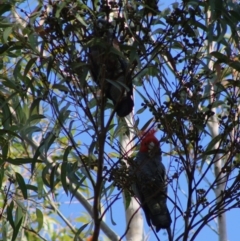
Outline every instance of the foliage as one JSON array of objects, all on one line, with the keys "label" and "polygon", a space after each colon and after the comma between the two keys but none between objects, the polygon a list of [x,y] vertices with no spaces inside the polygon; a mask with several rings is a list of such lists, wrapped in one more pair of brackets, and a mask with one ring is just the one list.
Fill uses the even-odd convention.
[{"label": "foliage", "polygon": [[[1,40],[0,51],[1,82],[0,87],[1,118],[0,145],[2,151],[0,157],[1,169],[0,173],[1,195],[1,240],[82,240],[94,232],[93,240],[97,240],[101,228],[112,241],[123,234],[115,234],[103,220],[123,191],[131,195],[129,174],[126,163],[130,163],[135,154],[129,156],[119,141],[120,137],[134,133],[134,151],[137,150],[141,131],[151,126],[157,127],[159,131],[164,164],[168,164],[169,204],[173,221],[173,240],[194,240],[202,229],[207,225],[212,226],[211,221],[229,210],[239,207],[239,123],[239,82],[240,63],[239,58],[239,35],[240,9],[239,4],[231,1],[184,1],[180,4],[174,3],[171,8],[160,9],[162,5],[148,1],[120,1],[116,2],[75,0],[36,2],[34,9],[25,0],[20,3],[9,1],[0,5],[0,36]],[[100,72],[108,68],[109,59],[124,59],[128,64],[128,73],[135,87],[136,96],[135,100],[136,112],[132,126],[128,125],[125,119],[116,117],[114,104],[104,96],[104,88],[93,81],[93,67],[89,58],[91,48],[102,49]],[[78,200],[90,215],[82,216],[79,222],[76,218],[77,227],[73,226],[61,212],[57,204],[58,197],[63,191],[73,200]],[[107,78],[105,83],[110,83],[119,88],[129,88]],[[178,198],[184,194],[180,185],[186,182],[185,189],[186,197]],[[118,66],[113,65],[111,69],[117,71]],[[117,40],[114,46],[113,40]]]}]

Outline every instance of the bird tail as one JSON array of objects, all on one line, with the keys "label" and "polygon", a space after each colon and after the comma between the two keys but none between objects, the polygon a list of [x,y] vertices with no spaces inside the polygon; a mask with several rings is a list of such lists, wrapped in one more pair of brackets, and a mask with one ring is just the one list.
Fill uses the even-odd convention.
[{"label": "bird tail", "polygon": [[156,232],[157,232],[161,229],[168,229],[170,226],[172,221],[171,218],[169,211],[165,202],[158,201],[158,202],[153,203],[152,201],[151,206],[149,204],[148,207],[150,212],[150,216],[149,214],[152,223],[156,228]]},{"label": "bird tail", "polygon": [[131,113],[133,109],[134,104],[131,96],[130,95],[126,95],[128,96],[123,97],[121,101],[117,104],[116,111],[119,117],[124,117]]}]

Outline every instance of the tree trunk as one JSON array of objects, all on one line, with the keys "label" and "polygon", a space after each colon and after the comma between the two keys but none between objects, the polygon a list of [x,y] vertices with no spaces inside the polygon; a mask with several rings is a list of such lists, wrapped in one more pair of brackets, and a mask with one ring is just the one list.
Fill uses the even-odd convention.
[{"label": "tree trunk", "polygon": [[[143,241],[144,237],[143,218],[141,210],[139,203],[136,199],[135,197],[131,197],[131,199],[130,203],[128,207],[125,211],[126,223],[126,232],[127,230],[126,236],[126,240],[129,241]],[[126,155],[130,156],[132,153],[133,145],[134,145],[132,141],[134,137],[133,133],[130,132],[129,136],[126,135],[122,136],[121,141],[121,146],[125,147],[124,152],[124,153],[128,153]],[[133,119],[131,113],[129,116],[125,118],[126,121],[129,127],[131,127],[133,122]],[[123,191],[124,206],[126,207],[126,197]]]}]

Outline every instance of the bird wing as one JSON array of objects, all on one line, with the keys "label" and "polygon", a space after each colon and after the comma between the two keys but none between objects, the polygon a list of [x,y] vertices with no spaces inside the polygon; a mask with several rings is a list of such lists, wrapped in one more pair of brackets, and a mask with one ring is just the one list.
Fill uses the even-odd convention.
[{"label": "bird wing", "polygon": [[161,157],[151,158],[151,160],[147,159],[145,155],[140,155],[137,159],[138,165],[140,166],[136,171],[136,176],[135,189],[134,193],[138,198],[141,203],[143,210],[145,214],[148,225],[151,226],[151,222],[155,226],[158,232],[161,228],[166,228],[170,227],[171,222],[171,218],[166,204],[167,200],[167,195],[166,175],[165,168],[161,161]]},{"label": "bird wing", "polygon": [[139,187],[138,183],[134,183],[132,186],[132,189],[135,195],[139,201],[142,208],[144,212],[146,219],[148,225],[151,226],[150,217],[150,212],[148,208],[148,206],[145,200],[143,195],[142,194],[140,186]]}]

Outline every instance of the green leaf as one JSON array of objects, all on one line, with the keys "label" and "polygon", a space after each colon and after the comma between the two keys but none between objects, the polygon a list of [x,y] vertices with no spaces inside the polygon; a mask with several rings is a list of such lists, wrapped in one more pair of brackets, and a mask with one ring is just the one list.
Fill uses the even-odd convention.
[{"label": "green leaf", "polygon": [[59,104],[57,99],[56,96],[53,96],[52,101],[52,105],[53,103],[54,108],[57,112],[58,114],[59,112],[59,108],[57,107],[61,104]]},{"label": "green leaf", "polygon": [[229,66],[235,69],[240,72],[240,63],[237,61],[231,61],[229,64]]},{"label": "green leaf", "polygon": [[133,46],[131,46],[130,51],[129,62],[132,63],[135,61],[139,62],[137,63],[140,64],[139,54],[138,56],[137,52],[138,53],[136,45],[140,45],[138,43],[134,42]]},{"label": "green leaf", "polygon": [[224,135],[220,134],[218,135],[211,140],[208,145],[206,149],[206,151],[212,150],[217,143],[221,140],[222,140],[223,136]]},{"label": "green leaf", "polygon": [[[30,107],[30,115],[32,116],[34,114],[39,114],[40,103],[42,99],[43,98],[36,98],[38,99],[34,99]],[[45,119],[45,116],[44,117]]]},{"label": "green leaf", "polygon": [[54,61],[51,56],[50,58],[49,56],[48,60],[47,73],[47,80],[49,77],[50,73],[53,66]]},{"label": "green leaf", "polygon": [[49,149],[56,139],[56,137],[55,133],[49,132],[48,132],[45,137],[44,140],[45,153],[47,153]]},{"label": "green leaf", "polygon": [[78,14],[75,15],[77,20],[83,25],[86,27],[88,27],[88,26],[85,22],[83,18]]},{"label": "green leaf", "polygon": [[1,110],[3,115],[2,116],[2,122],[4,129],[9,129],[12,124],[12,116],[9,106],[7,102],[7,100],[5,100],[3,96],[0,96],[0,108]]},{"label": "green leaf", "polygon": [[[58,120],[61,125],[63,125],[68,118],[71,112],[69,109],[68,111],[68,109],[70,105],[70,103],[66,104],[60,111],[58,116]],[[58,128],[59,127],[55,128],[58,129]]]},{"label": "green leaf", "polygon": [[13,233],[11,241],[15,241],[19,232],[19,230],[21,226],[23,218],[22,217],[16,226],[13,231]]},{"label": "green leaf", "polygon": [[136,113],[136,114],[140,114],[144,112],[146,109],[147,108],[143,107],[139,109]]},{"label": "green leaf", "polygon": [[227,31],[227,27],[228,27],[225,21],[224,21],[220,19],[219,22],[219,30],[217,34],[217,39],[215,40],[218,44],[223,38],[224,40],[224,37]]},{"label": "green leaf", "polygon": [[63,187],[64,190],[67,195],[68,195],[68,191],[67,176],[67,172],[68,160],[68,156],[72,148],[72,146],[68,146],[65,150],[63,158],[63,162],[61,166],[61,180]]},{"label": "green leaf", "polygon": [[93,98],[89,101],[88,102],[87,104],[89,109],[91,109],[95,107],[96,107],[97,103],[98,103],[97,99]]},{"label": "green leaf", "polygon": [[84,176],[79,182],[75,183],[76,187],[72,192],[71,190],[71,194],[70,203],[72,201],[73,197],[74,197],[76,192],[77,192],[79,188],[86,179],[88,177]]},{"label": "green leaf", "polygon": [[43,130],[39,127],[35,126],[31,126],[31,127],[26,128],[24,132],[25,135],[33,136],[31,135],[35,132],[40,132]]},{"label": "green leaf", "polygon": [[41,210],[37,208],[36,209],[36,215],[37,219],[36,219],[38,227],[37,228],[37,232],[39,232],[42,228],[43,226],[44,216]]},{"label": "green leaf", "polygon": [[33,159],[36,160],[36,162],[33,162],[32,163],[32,174],[35,168],[35,164],[36,164],[38,156],[39,157],[42,153],[44,148],[45,153],[47,153],[50,147],[56,138],[55,134],[52,132],[47,132],[45,136],[45,137],[40,144],[40,145],[37,149],[34,155]]},{"label": "green leaf", "polygon": [[110,135],[110,145],[112,145],[115,138],[114,137],[114,126],[115,128],[116,124],[114,124],[114,119],[112,119],[110,124],[108,128],[108,131]]},{"label": "green leaf", "polygon": [[63,162],[61,166],[61,180],[63,188],[66,194],[68,195],[68,191],[67,176],[67,167],[68,163],[67,162]]},{"label": "green leaf", "polygon": [[12,200],[9,206],[8,204],[7,211],[7,219],[14,230],[14,228],[15,226],[12,214],[13,209],[14,205],[13,201]]},{"label": "green leaf", "polygon": [[16,199],[14,200],[18,207],[19,206],[21,209],[26,211],[24,201],[23,201],[20,199]]},{"label": "green leaf", "polygon": [[[219,135],[212,139],[209,143],[204,153],[202,153],[202,157],[201,168],[203,167],[204,163],[206,160],[207,156],[212,154],[216,155],[218,150],[216,148],[215,150],[215,145],[220,142],[223,138],[224,136],[221,134],[219,134]],[[213,150],[213,154],[212,152]]]},{"label": "green leaf", "polygon": [[37,160],[33,158],[17,158],[13,159],[9,158],[5,160],[7,161],[5,162],[7,162],[14,165],[19,165],[28,164],[39,163],[43,163],[43,161],[38,159]]},{"label": "green leaf", "polygon": [[93,154],[93,152],[97,143],[95,142],[97,141],[92,141],[92,143],[90,145],[89,150],[89,154]]},{"label": "green leaf", "polygon": [[87,223],[83,225],[79,228],[74,237],[74,241],[78,241],[79,240],[79,236],[84,229],[90,224],[88,223]]},{"label": "green leaf", "polygon": [[38,192],[38,187],[36,186],[34,186],[30,184],[26,184],[26,188],[29,190],[31,190],[35,192]]},{"label": "green leaf", "polygon": [[112,225],[114,225],[115,227],[116,224],[114,220],[113,221],[112,208],[110,205],[110,218]]},{"label": "green leaf", "polygon": [[159,72],[159,70],[157,66],[151,65],[153,66],[149,66],[148,69],[148,74],[151,76],[158,76]]},{"label": "green leaf", "polygon": [[9,143],[7,140],[1,137],[0,138],[0,144],[2,151],[2,158],[5,159],[8,157]]},{"label": "green leaf", "polygon": [[130,204],[131,200],[131,196],[129,192],[130,191],[124,190],[125,204],[125,210],[127,210]]},{"label": "green leaf", "polygon": [[67,88],[65,85],[59,84],[53,84],[52,88],[54,89],[58,89],[60,91],[69,92],[68,86]]},{"label": "green leaf", "polygon": [[27,75],[32,67],[32,65],[36,63],[37,59],[37,57],[33,57],[35,58],[31,58],[28,62],[25,68],[24,72],[24,76],[28,76]]},{"label": "green leaf", "polygon": [[11,4],[5,3],[1,3],[0,6],[0,15],[2,15],[6,12],[10,11],[12,7]]},{"label": "green leaf", "polygon": [[[5,44],[2,44],[0,47],[0,54],[2,54],[7,51],[10,47],[9,43]],[[1,28],[1,23],[0,26]]]},{"label": "green leaf", "polygon": [[48,187],[50,187],[50,178],[49,169],[51,168],[51,164],[49,164],[45,166],[42,171],[42,180],[43,184],[47,186]]},{"label": "green leaf", "polygon": [[119,90],[121,91],[123,86],[124,88],[125,89],[128,91],[129,91],[129,87],[128,87],[123,83],[120,81],[113,81],[109,79],[107,79],[105,80],[114,86]]},{"label": "green leaf", "polygon": [[[105,184],[103,184],[103,191],[102,196],[105,196],[106,200],[110,199],[107,197],[110,197],[113,192],[115,188],[113,184],[109,185],[106,189],[105,186],[104,188]],[[113,220],[112,213],[112,208],[110,204],[110,210],[109,208],[110,214],[110,219],[112,224],[115,225],[116,225],[115,221]],[[108,192],[107,194],[108,190],[110,190],[109,193]],[[108,202],[107,205],[109,205]]]},{"label": "green leaf", "polygon": [[[55,177],[56,177],[56,173],[57,169],[59,166],[59,165],[57,162],[56,165],[52,167],[52,169],[50,175],[50,183],[49,181],[51,191],[53,192],[54,190],[54,188],[57,183],[57,179]],[[56,181],[54,180],[56,179]]]},{"label": "green leaf", "polygon": [[15,66],[13,73],[14,79],[15,77],[16,82],[19,82],[19,76],[21,76],[21,70],[23,58],[21,58],[21,60],[20,58]]},{"label": "green leaf", "polygon": [[[68,129],[69,127],[68,133],[69,131],[69,134],[74,142],[74,137],[72,135],[72,131],[73,123],[76,121],[73,120],[71,121],[70,121],[69,125]],[[76,144],[76,143],[75,142],[75,144]]]},{"label": "green leaf", "polygon": [[40,114],[35,114],[30,116],[28,121],[31,122],[37,120],[41,121],[39,120],[44,119],[46,118],[44,115]]},{"label": "green leaf", "polygon": [[214,101],[211,107],[212,108],[218,107],[222,105],[226,105],[226,102],[222,101]]},{"label": "green leaf", "polygon": [[72,146],[68,146],[65,150],[63,157],[63,161],[66,162],[68,162],[68,156],[71,150],[72,150]]},{"label": "green leaf", "polygon": [[8,223],[7,222],[3,220],[2,223],[2,228],[1,226],[2,230],[2,240],[4,241],[8,241],[8,235],[9,233],[8,228],[10,227]]},{"label": "green leaf", "polygon": [[16,137],[20,139],[21,141],[21,136],[14,132],[16,129],[17,131],[18,129],[19,128],[15,126],[16,127],[15,130],[13,124],[11,127],[12,130],[13,128],[14,131],[11,130],[7,130],[3,129],[5,130],[0,130],[0,136],[5,136],[6,134],[12,137]]},{"label": "green leaf", "polygon": [[58,3],[57,7],[57,11],[55,13],[55,17],[58,18],[60,17],[60,14],[61,12],[65,7],[67,3],[65,2],[61,2],[59,3]]},{"label": "green leaf", "polygon": [[120,158],[121,155],[119,153],[115,152],[112,152],[108,153],[108,156],[112,158]]},{"label": "green leaf", "polygon": [[124,57],[123,53],[114,47],[110,47],[110,49],[109,53],[111,53],[121,58],[122,62],[123,61],[125,60],[125,62],[127,62]]},{"label": "green leaf", "polygon": [[7,27],[6,29],[5,27],[3,34],[3,38],[4,42],[7,42],[8,40],[8,38],[12,31],[12,27]]},{"label": "green leaf", "polygon": [[145,123],[141,129],[143,131],[147,130],[146,129],[154,119],[154,117],[151,118]]},{"label": "green leaf", "polygon": [[15,175],[16,175],[16,179],[18,183],[20,189],[23,195],[24,199],[27,199],[28,197],[27,192],[27,188],[25,182],[23,178],[20,174],[16,172]]},{"label": "green leaf", "polygon": [[212,149],[214,150],[209,150],[204,152],[203,155],[207,155],[206,156],[210,155],[225,154],[227,153],[227,150],[221,149]]},{"label": "green leaf", "polygon": [[18,205],[15,213],[15,227],[16,227],[23,217],[23,212],[21,207],[19,206]]},{"label": "green leaf", "polygon": [[229,58],[225,55],[217,51],[214,51],[210,53],[213,57],[217,58],[220,62],[227,63],[229,62]]},{"label": "green leaf", "polygon": [[37,175],[37,187],[38,197],[40,200],[43,196],[44,191],[43,186],[43,177],[42,179],[43,173],[43,172],[42,170],[42,176],[39,175],[38,177]]},{"label": "green leaf", "polygon": [[[2,28],[11,27],[12,25],[13,24],[6,21],[5,22],[3,21],[1,22],[0,23],[0,27]],[[7,45],[8,44],[11,43],[12,45],[13,41],[8,41]]]},{"label": "green leaf", "polygon": [[4,171],[5,169],[4,168],[0,168],[0,188],[1,190],[4,176]]}]

